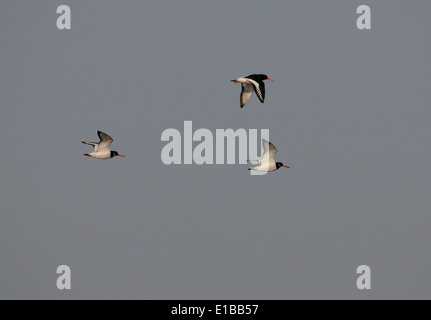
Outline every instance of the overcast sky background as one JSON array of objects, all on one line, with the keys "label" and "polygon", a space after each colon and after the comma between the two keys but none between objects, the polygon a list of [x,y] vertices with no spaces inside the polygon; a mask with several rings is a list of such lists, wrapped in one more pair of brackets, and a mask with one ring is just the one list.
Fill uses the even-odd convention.
[{"label": "overcast sky background", "polygon": [[[38,1],[23,0],[0,2],[0,299],[429,299],[431,295],[431,195],[431,60],[431,2],[422,0],[410,1],[298,1],[219,0],[215,1],[99,1]],[[270,129],[270,139],[279,150],[276,159],[292,166],[264,176],[250,176],[247,165],[164,165],[160,157],[162,132],[169,127],[182,130],[184,120],[192,120],[194,129]],[[228,81],[252,73],[266,73],[277,82],[267,84],[267,99],[262,105],[254,95],[244,110],[239,107],[240,85]],[[79,141],[97,141],[97,129],[114,137],[113,149],[127,156],[103,162],[82,156],[92,149]],[[359,31],[356,27],[356,7],[367,3],[372,9],[372,31]],[[72,31],[59,31],[56,27],[58,5],[69,4],[72,11]],[[72,291],[58,291],[56,268],[64,263],[72,269]],[[358,291],[356,267],[365,264],[372,268],[372,291]]]}]

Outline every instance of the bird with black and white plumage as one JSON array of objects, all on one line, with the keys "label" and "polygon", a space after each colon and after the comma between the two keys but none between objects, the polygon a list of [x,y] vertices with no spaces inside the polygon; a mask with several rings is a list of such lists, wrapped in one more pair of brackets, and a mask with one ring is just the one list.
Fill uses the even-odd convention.
[{"label": "bird with black and white plumage", "polygon": [[100,131],[97,132],[97,133],[100,139],[99,143],[82,141],[82,143],[93,146],[94,147],[94,151],[92,153],[84,154],[85,156],[97,159],[101,159],[103,160],[110,159],[117,156],[121,157],[125,157],[126,156],[120,154],[116,151],[111,151],[110,147],[113,141],[112,137],[105,133]]},{"label": "bird with black and white plumage", "polygon": [[274,80],[270,79],[267,75],[263,74],[254,74],[247,76],[238,78],[230,81],[236,83],[241,83],[242,87],[240,98],[240,107],[243,108],[249,101],[252,95],[253,91],[254,91],[261,102],[264,103],[265,97],[265,85],[264,80],[268,80],[274,82]]},{"label": "bird with black and white plumage", "polygon": [[247,169],[262,172],[272,172],[277,170],[281,168],[282,167],[287,168],[291,168],[281,163],[283,162],[275,162],[275,155],[278,151],[276,147],[270,142],[264,139],[262,139],[263,149],[264,147],[264,153],[261,160],[259,161],[258,165],[252,168]]}]

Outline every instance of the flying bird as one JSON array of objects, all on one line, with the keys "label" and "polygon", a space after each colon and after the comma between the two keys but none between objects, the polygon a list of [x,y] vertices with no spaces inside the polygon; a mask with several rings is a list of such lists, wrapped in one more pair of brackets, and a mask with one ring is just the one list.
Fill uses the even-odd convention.
[{"label": "flying bird", "polygon": [[261,160],[259,161],[258,165],[252,168],[247,169],[262,172],[270,172],[275,171],[282,167],[289,168],[291,167],[289,167],[280,162],[275,162],[274,157],[278,150],[277,149],[272,143],[264,139],[262,139],[264,149],[264,153]]},{"label": "flying bird", "polygon": [[98,135],[100,139],[100,143],[92,142],[88,142],[82,141],[82,143],[93,146],[94,147],[94,151],[92,153],[84,154],[86,156],[98,159],[110,159],[116,156],[125,157],[117,152],[118,151],[112,151],[111,152],[110,147],[113,141],[112,137],[111,137],[105,133],[98,131]]},{"label": "flying bird", "polygon": [[251,97],[254,89],[257,96],[262,103],[264,103],[265,97],[265,85],[264,80],[268,80],[274,82],[274,80],[270,79],[267,75],[263,74],[254,74],[247,76],[238,78],[230,81],[236,83],[241,83],[242,87],[240,98],[240,105],[242,109],[249,101]]}]

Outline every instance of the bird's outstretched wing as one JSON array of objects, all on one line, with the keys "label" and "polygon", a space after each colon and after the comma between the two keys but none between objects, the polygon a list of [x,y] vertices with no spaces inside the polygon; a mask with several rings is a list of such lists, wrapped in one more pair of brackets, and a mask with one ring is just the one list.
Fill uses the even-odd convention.
[{"label": "bird's outstretched wing", "polygon": [[264,139],[262,139],[262,141],[264,149],[264,153],[261,160],[261,165],[264,166],[270,166],[270,165],[275,163],[275,155],[278,151],[276,147],[270,142]]},{"label": "bird's outstretched wing", "polygon": [[253,91],[253,85],[249,84],[246,84],[242,83],[242,89],[240,98],[241,108],[243,108],[249,101],[252,95]]},{"label": "bird's outstretched wing", "polygon": [[112,137],[105,133],[100,131],[98,131],[98,135],[100,139],[99,148],[99,150],[108,149],[109,149],[113,141]]},{"label": "bird's outstretched wing", "polygon": [[265,85],[263,81],[257,81],[252,79],[248,79],[249,81],[253,86],[255,92],[257,96],[262,103],[264,103],[265,97]]},{"label": "bird's outstretched wing", "polygon": [[265,97],[265,84],[263,82],[258,85],[259,86],[254,86],[255,91],[257,96],[261,102],[262,103],[264,103]]}]

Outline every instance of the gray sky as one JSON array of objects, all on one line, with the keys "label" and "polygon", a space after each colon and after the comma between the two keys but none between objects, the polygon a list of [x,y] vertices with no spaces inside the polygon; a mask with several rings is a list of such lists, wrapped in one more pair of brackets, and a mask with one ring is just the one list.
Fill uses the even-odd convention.
[{"label": "gray sky", "polygon": [[[0,5],[0,139],[1,155],[0,180],[0,299],[13,299],[429,299],[431,295],[430,215],[431,201],[431,119],[430,1],[253,1],[135,1],[35,1],[2,1]],[[161,134],[167,127],[182,130],[184,120],[191,120],[195,129],[269,128],[271,140],[279,149],[276,159],[292,167],[261,177],[250,176],[246,165],[164,165],[159,157],[162,149]],[[277,82],[267,84],[266,103],[262,105],[255,95],[244,109],[239,108],[240,86],[228,80],[253,73],[266,73]],[[82,156],[91,150],[79,141],[97,139],[96,130],[103,130],[114,137],[113,149],[127,156],[103,162]],[[72,31],[61,31],[56,29],[56,7],[67,3],[72,9]],[[58,291],[56,268],[64,263],[72,268],[72,291]],[[358,291],[356,267],[365,264],[372,268],[372,291]],[[358,31],[356,8],[361,4],[371,5],[372,31]]]}]

